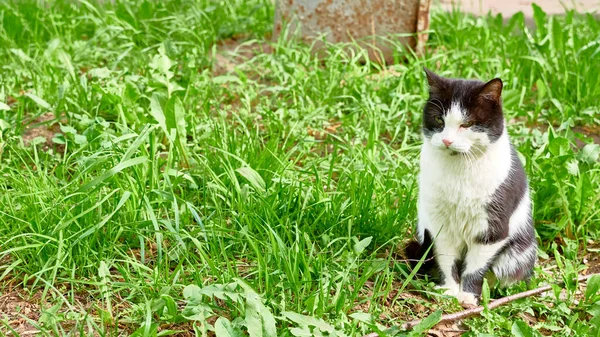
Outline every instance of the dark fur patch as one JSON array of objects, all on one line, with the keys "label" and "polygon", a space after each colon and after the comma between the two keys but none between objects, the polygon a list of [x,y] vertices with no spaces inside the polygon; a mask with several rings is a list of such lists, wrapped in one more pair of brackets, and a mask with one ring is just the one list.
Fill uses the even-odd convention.
[{"label": "dark fur patch", "polygon": [[[428,230],[424,230],[424,238],[423,242],[419,242],[415,241],[410,242],[405,249],[405,254],[409,260],[409,263],[412,268],[415,268],[420,260],[424,257],[424,261],[420,269],[424,274],[428,274],[433,277],[438,276],[437,269],[437,263],[434,258],[434,251],[433,242],[431,234]],[[431,246],[428,253],[426,250]]]},{"label": "dark fur patch", "polygon": [[[535,235],[535,231],[530,218],[530,223],[526,226],[519,229],[519,231],[512,236],[497,255],[493,259],[494,263],[502,254],[510,254],[513,256],[522,256],[529,249],[533,246],[537,246]],[[514,261],[514,268],[510,275],[505,275],[502,277],[512,280],[523,280],[528,281],[533,274],[533,269],[537,260],[537,254],[531,254],[527,260],[522,259]]]},{"label": "dark fur patch", "polygon": [[461,275],[461,283],[462,291],[469,292],[479,296],[481,295],[483,280],[487,271],[490,269],[487,266],[473,273]]},{"label": "dark fur patch", "polygon": [[530,218],[530,222],[526,227],[522,228],[512,237],[508,244],[509,247],[518,253],[523,253],[533,245],[536,244],[535,231]]},{"label": "dark fur patch", "polygon": [[461,276],[463,269],[464,261],[461,259],[457,259],[454,263],[452,269],[452,276],[455,282],[459,284],[460,284]]},{"label": "dark fur patch", "polygon": [[503,132],[504,124],[500,95],[503,83],[498,79],[494,79],[486,83],[476,80],[453,79],[441,77],[426,69],[427,76],[430,88],[430,96],[425,105],[423,117],[423,133],[426,137],[430,137],[434,134],[442,131],[444,126],[436,121],[437,117],[444,117],[453,102],[459,102],[467,112],[467,122],[474,122],[472,127],[475,131],[487,133],[491,142],[496,142]]},{"label": "dark fur patch", "polygon": [[522,165],[518,157],[515,149],[511,146],[511,159],[512,163],[509,175],[493,194],[491,201],[487,206],[488,220],[488,228],[487,232],[476,239],[476,242],[484,244],[492,244],[500,241],[508,237],[509,231],[509,220],[523,198],[528,185],[526,176]]},{"label": "dark fur patch", "polygon": [[535,263],[535,259],[534,261],[533,259],[531,264],[523,264],[518,267],[517,268],[511,276],[512,281],[513,280],[529,282],[531,277],[533,276],[533,267]]}]

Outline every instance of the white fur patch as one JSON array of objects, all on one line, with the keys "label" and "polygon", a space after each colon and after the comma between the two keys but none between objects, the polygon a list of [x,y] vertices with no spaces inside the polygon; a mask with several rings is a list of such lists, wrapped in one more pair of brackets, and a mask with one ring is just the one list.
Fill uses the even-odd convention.
[{"label": "white fur patch", "polygon": [[[461,127],[466,123],[466,112],[458,102],[453,102],[451,105],[444,118],[444,127],[443,131],[432,135],[431,140],[431,144],[433,147],[448,151],[449,154],[453,152],[468,153],[474,146],[476,151],[471,155],[476,156],[480,155],[483,151],[490,143],[488,135],[483,132],[477,132],[470,128]],[[444,144],[444,140],[451,142],[451,145],[447,146]]]},{"label": "white fur patch", "polygon": [[476,296],[474,294],[466,292],[459,292],[456,296],[460,304],[464,306],[476,306],[478,303]]}]

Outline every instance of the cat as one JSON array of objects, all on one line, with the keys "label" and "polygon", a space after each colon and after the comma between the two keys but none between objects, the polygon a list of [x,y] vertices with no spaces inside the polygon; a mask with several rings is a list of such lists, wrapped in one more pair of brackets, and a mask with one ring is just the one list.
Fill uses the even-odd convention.
[{"label": "cat", "polygon": [[463,306],[477,305],[480,300],[484,276],[491,270],[502,287],[522,280],[529,281],[537,260],[537,242],[533,223],[529,184],[522,164],[510,140],[506,130],[501,101],[503,82],[498,77],[486,82],[476,80],[454,79],[442,77],[425,68],[429,89],[429,97],[423,110],[423,143],[420,156],[417,240],[408,245],[406,253],[410,259],[421,259],[427,251],[425,266],[434,266],[439,277],[438,288],[444,289],[446,294],[456,297]]}]

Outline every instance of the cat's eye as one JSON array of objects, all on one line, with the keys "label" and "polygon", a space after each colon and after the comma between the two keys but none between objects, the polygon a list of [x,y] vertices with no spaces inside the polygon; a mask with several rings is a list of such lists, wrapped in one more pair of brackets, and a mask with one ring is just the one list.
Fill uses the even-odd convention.
[{"label": "cat's eye", "polygon": [[462,128],[467,128],[472,126],[475,124],[471,121],[468,122],[461,125]]},{"label": "cat's eye", "polygon": [[443,125],[444,124],[444,120],[440,117],[435,117],[435,120],[439,125]]}]

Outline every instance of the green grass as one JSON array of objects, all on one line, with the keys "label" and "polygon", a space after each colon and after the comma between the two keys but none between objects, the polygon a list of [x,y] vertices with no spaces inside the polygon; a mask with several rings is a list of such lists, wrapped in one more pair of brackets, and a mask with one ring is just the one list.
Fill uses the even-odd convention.
[{"label": "green grass", "polygon": [[[504,24],[501,17],[476,18],[459,13],[433,12],[426,55],[416,56],[398,46],[398,63],[387,67],[360,63],[361,54],[348,54],[341,45],[330,45],[321,60],[311,55],[308,46],[292,37],[270,42],[274,6],[268,0],[134,1],[117,0],[100,5],[82,1],[1,1],[0,5],[0,277],[0,295],[15,291],[42,308],[40,315],[14,314],[31,318],[28,324],[48,335],[153,336],[168,334],[234,336],[243,332],[255,336],[320,334],[356,336],[442,311],[458,311],[458,304],[435,293],[426,279],[414,279],[399,253],[415,225],[421,111],[427,91],[423,65],[449,76],[505,79],[504,104],[510,132],[524,160],[534,194],[536,228],[540,242],[540,263],[530,287],[571,278],[581,272],[597,253],[600,228],[600,148],[591,137],[600,122],[600,22],[589,15],[570,13],[560,19],[536,12],[536,29],[527,28],[519,14]],[[577,284],[567,283],[566,299],[554,294],[519,301],[464,322],[471,335],[503,335],[514,334],[597,335],[600,324],[599,279],[592,280],[588,293],[577,294]],[[49,138],[32,137],[30,128],[43,129],[55,122]],[[529,286],[521,284],[506,290],[492,290],[493,298],[521,291]],[[16,328],[12,320],[0,317],[2,334]],[[223,42],[239,38],[236,50]],[[525,315],[537,317],[528,329]],[[389,336],[405,333],[389,329]]]}]

